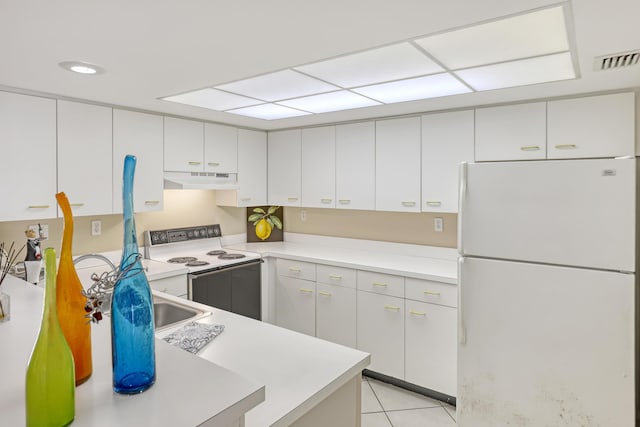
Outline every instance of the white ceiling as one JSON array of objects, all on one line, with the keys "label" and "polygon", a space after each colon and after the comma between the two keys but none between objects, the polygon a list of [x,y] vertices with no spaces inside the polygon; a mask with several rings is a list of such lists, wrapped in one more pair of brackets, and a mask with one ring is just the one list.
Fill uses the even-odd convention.
[{"label": "white ceiling", "polygon": [[[596,56],[640,49],[640,32],[637,19],[640,14],[640,0],[576,0],[569,2],[574,28],[568,28],[578,55],[578,79],[465,94],[268,121],[163,101],[158,98],[226,83],[346,54],[365,50],[523,12],[559,3],[551,0],[327,0],[314,2],[295,0],[184,0],[148,0],[128,1],[68,0],[63,2],[0,0],[0,87],[20,89],[261,129],[276,129],[497,103],[635,87],[640,87],[640,67],[594,72],[593,61]],[[58,66],[59,62],[76,60],[97,64],[107,71],[103,74],[88,76],[71,73]]]}]

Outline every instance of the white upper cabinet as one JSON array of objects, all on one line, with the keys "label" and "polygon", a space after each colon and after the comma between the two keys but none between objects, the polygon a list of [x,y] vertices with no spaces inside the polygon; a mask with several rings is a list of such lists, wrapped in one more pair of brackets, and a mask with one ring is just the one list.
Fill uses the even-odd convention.
[{"label": "white upper cabinet", "polygon": [[522,160],[544,159],[546,155],[546,102],[534,103],[475,109],[475,161]]},{"label": "white upper cabinet", "polygon": [[204,171],[204,122],[173,118],[171,117],[164,117],[164,171],[187,172],[200,172]]},{"label": "white upper cabinet", "polygon": [[335,126],[302,129],[301,133],[301,205],[305,207],[330,208],[335,207]]},{"label": "white upper cabinet", "polygon": [[3,200],[0,204],[0,221],[56,218],[56,101],[51,99],[0,92],[0,139],[2,147],[0,158],[0,169],[3,175],[0,188]]},{"label": "white upper cabinet", "polygon": [[237,173],[238,169],[238,128],[210,123],[205,123],[204,128],[204,170],[208,172],[233,173]]},{"label": "white upper cabinet", "polygon": [[134,183],[134,208],[136,212],[155,211],[162,210],[163,206],[163,117],[161,116],[124,110],[113,109],[113,207],[114,213],[122,213],[122,191],[124,158],[128,154],[135,155],[137,159]]},{"label": "white upper cabinet", "polygon": [[344,209],[375,210],[375,123],[371,121],[359,123],[335,126],[335,151],[336,207]]},{"label": "white upper cabinet", "polygon": [[430,114],[422,117],[422,204],[421,211],[426,212],[458,212],[458,164],[463,161],[474,161],[474,110],[468,110],[459,112]]},{"label": "white upper cabinet", "polygon": [[268,204],[282,206],[301,206],[301,129],[292,130],[269,132],[268,137]]},{"label": "white upper cabinet", "polygon": [[109,214],[113,212],[112,203],[113,197],[112,120],[112,108],[80,103],[59,100],[57,104],[58,164],[58,191],[65,192],[69,200],[74,216]]},{"label": "white upper cabinet", "polygon": [[632,156],[635,156],[635,101],[634,92],[554,101],[548,102],[547,118],[548,130],[548,159]]},{"label": "white upper cabinet", "polygon": [[376,210],[385,211],[420,212],[420,208],[421,138],[421,126],[420,117],[413,117],[389,120],[376,121],[376,178],[375,182],[376,194]]},{"label": "white upper cabinet", "polygon": [[238,129],[238,190],[217,190],[216,195],[216,201],[217,205],[224,206],[247,207],[245,206],[261,206],[267,204],[267,133],[263,131],[258,131]]}]

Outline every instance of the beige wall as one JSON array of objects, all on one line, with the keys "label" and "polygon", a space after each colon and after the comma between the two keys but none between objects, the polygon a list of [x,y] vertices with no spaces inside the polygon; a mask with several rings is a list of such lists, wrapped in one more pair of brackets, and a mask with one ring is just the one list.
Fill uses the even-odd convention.
[{"label": "beige wall", "polygon": [[[242,208],[218,207],[215,203],[215,191],[199,190],[164,190],[164,211],[160,212],[139,213],[135,215],[139,244],[144,244],[142,233],[148,229],[157,229],[220,223],[223,234],[245,233],[246,210]],[[78,217],[74,219],[74,230],[73,249],[74,255],[92,252],[100,252],[121,249],[123,236],[122,221],[122,215],[102,215],[104,216]],[[26,241],[24,231],[28,225],[37,224],[37,220],[13,222],[0,222],[0,240],[9,243],[13,241],[22,244]],[[49,239],[42,243],[43,248],[52,247],[59,251],[62,234],[63,220],[60,218],[43,220],[39,222],[49,225]],[[99,218],[102,222],[102,234],[98,236],[90,236],[91,221]]]},{"label": "beige wall", "polygon": [[[455,248],[457,244],[457,214],[452,214],[380,212],[333,209],[289,208],[284,208],[284,229],[288,232],[350,238],[354,238]],[[434,232],[434,217],[442,217],[444,222],[443,232]],[[306,211],[306,221],[301,220],[301,210]]]}]

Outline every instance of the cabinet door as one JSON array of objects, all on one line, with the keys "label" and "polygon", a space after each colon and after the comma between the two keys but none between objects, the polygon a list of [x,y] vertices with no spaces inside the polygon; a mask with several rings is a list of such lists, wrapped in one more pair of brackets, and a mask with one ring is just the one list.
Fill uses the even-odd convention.
[{"label": "cabinet door", "polygon": [[475,161],[522,160],[545,159],[546,155],[546,102],[476,109],[475,114]]},{"label": "cabinet door", "polygon": [[335,126],[303,129],[301,133],[301,205],[307,207],[330,208],[335,207]]},{"label": "cabinet door", "polygon": [[122,181],[124,158],[126,154],[133,154],[137,157],[136,172],[134,182],[134,207],[136,212],[157,211],[163,209],[163,120],[162,116],[123,110],[113,109],[113,204],[114,213],[122,213]]},{"label": "cabinet door", "polygon": [[420,212],[420,137],[420,118],[416,117],[380,121],[376,121],[376,210],[385,211]]},{"label": "cabinet door", "polygon": [[474,161],[474,110],[426,115],[422,117],[422,202],[421,211],[426,212],[458,212],[458,166],[461,161]]},{"label": "cabinet door", "polygon": [[193,171],[197,172],[204,171],[204,126],[203,122],[173,118],[171,117],[164,117],[164,171],[185,171],[189,172]]},{"label": "cabinet door", "polygon": [[268,137],[268,204],[272,205],[287,206],[301,206],[301,129],[283,131],[269,132]]},{"label": "cabinet door", "polygon": [[0,221],[56,218],[56,100],[22,95],[5,92],[0,92],[0,139],[2,146],[2,153],[0,157],[0,166],[3,176],[0,186],[0,192],[3,198],[0,204]]},{"label": "cabinet door", "polygon": [[315,296],[316,286],[314,282],[288,277],[278,276],[276,287],[276,325],[313,336],[315,336]]},{"label": "cabinet door", "polygon": [[335,131],[336,185],[336,207],[343,209],[375,210],[375,122],[370,122],[359,123],[336,126]]},{"label": "cabinet door", "polygon": [[233,173],[237,173],[238,167],[238,128],[227,126],[209,123],[204,124],[204,170],[208,172]]},{"label": "cabinet door", "polygon": [[238,206],[258,206],[267,204],[267,132],[240,129],[238,132],[238,183],[240,187],[238,191]]},{"label": "cabinet door", "polygon": [[112,108],[59,100],[57,104],[58,162],[58,191],[63,191],[69,199],[74,216],[109,214],[113,213],[113,170],[112,139]]},{"label": "cabinet door", "polygon": [[421,302],[406,300],[405,335],[405,381],[452,396],[456,396],[457,378],[457,310],[453,308]]},{"label": "cabinet door", "polygon": [[548,122],[548,157],[553,159],[572,158],[635,156],[635,99],[634,92],[555,101],[548,102],[547,118]]},{"label": "cabinet door", "polygon": [[347,288],[339,286],[326,284],[317,283],[316,304],[316,337],[347,346],[352,348],[356,348],[356,290],[352,288]]},{"label": "cabinet door", "polygon": [[400,298],[361,291],[357,293],[357,348],[364,351],[371,353],[371,364],[368,369],[400,379],[404,379],[404,300]]}]

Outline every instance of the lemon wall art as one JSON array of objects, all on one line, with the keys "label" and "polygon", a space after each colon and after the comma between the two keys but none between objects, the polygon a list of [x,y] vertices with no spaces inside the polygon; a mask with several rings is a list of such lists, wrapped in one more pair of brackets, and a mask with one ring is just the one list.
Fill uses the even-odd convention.
[{"label": "lemon wall art", "polygon": [[283,216],[284,212],[282,206],[260,206],[258,207],[251,207],[247,208],[247,218],[248,222],[247,229],[247,242],[260,242],[283,241]]}]

